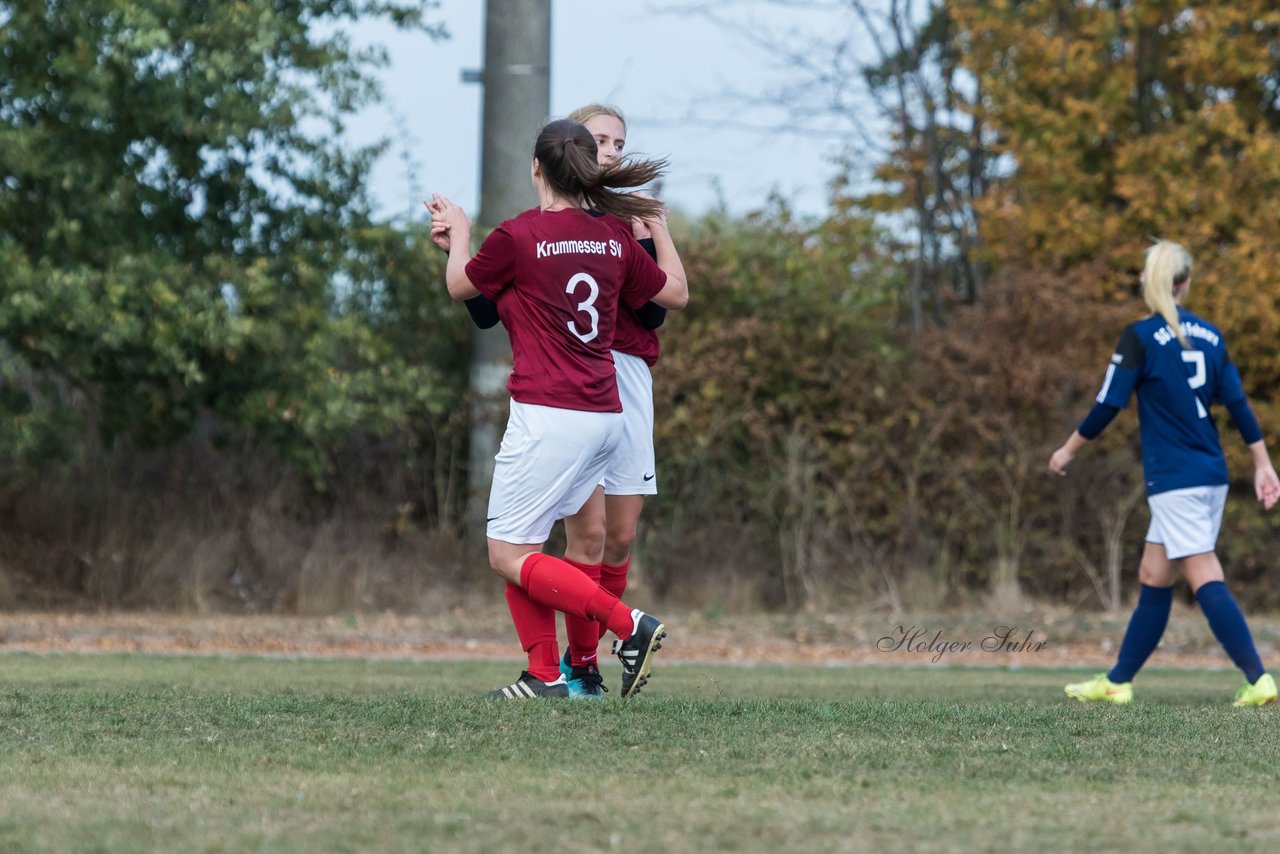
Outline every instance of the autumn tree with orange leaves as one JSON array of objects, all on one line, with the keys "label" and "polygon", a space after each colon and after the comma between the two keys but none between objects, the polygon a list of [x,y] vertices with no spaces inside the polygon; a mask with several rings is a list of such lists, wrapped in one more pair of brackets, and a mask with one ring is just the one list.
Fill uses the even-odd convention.
[{"label": "autumn tree with orange leaves", "polygon": [[1198,261],[1190,305],[1226,330],[1251,392],[1261,400],[1271,425],[1280,424],[1273,397],[1280,367],[1280,136],[1280,8],[1267,0],[1236,0],[1196,3],[1034,0],[960,0],[952,5],[966,61],[985,95],[977,109],[997,137],[993,145],[1007,172],[976,205],[982,217],[982,245],[993,261],[1061,267],[1089,259],[1106,262],[1093,298],[1119,300],[1130,295],[1143,250],[1156,235],[1184,242]]},{"label": "autumn tree with orange leaves", "polygon": [[[1197,261],[1188,307],[1224,328],[1262,423],[1274,446],[1280,423],[1280,159],[1280,8],[1267,0],[1237,0],[1191,3],[1060,0],[957,0],[950,5],[962,57],[982,97],[973,109],[988,132],[998,175],[974,204],[985,258],[1006,271],[1035,268],[1062,272],[1088,266],[1099,273],[1077,295],[1099,309],[1132,306],[1134,317],[1146,313],[1134,289],[1144,250],[1156,236],[1185,243]],[[1270,520],[1238,501],[1227,513],[1225,549],[1248,565],[1273,537]],[[1235,472],[1251,471],[1233,427],[1223,422],[1223,442]],[[1064,429],[1080,413],[1062,406]],[[1028,337],[1023,346],[1037,348],[1037,337]]]}]

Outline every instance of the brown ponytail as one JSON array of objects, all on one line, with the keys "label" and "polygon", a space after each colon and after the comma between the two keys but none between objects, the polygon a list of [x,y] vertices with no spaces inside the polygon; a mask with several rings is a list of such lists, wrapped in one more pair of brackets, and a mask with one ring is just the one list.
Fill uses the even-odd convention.
[{"label": "brown ponytail", "polygon": [[627,193],[617,192],[615,188],[634,188],[650,183],[662,175],[667,165],[666,160],[638,160],[628,157],[602,168],[598,165],[596,142],[587,129],[576,122],[564,119],[547,123],[538,134],[533,153],[540,165],[543,178],[551,189],[559,195],[582,202],[586,207],[616,216],[624,220],[653,218],[663,211],[662,202]]}]

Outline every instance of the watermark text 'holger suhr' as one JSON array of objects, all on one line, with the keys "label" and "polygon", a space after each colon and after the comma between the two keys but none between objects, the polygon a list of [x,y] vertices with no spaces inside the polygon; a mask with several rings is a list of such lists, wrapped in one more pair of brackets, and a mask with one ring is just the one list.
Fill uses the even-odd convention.
[{"label": "watermark text 'holger suhr'", "polygon": [[881,637],[875,645],[880,652],[903,652],[929,656],[932,663],[940,663],[946,655],[969,653],[978,650],[989,653],[1016,653],[1041,651],[1049,644],[1048,640],[1036,640],[1034,630],[1023,632],[1019,627],[1000,625],[979,641],[949,639],[944,637],[942,631],[931,632],[927,627],[898,625],[889,635]]}]

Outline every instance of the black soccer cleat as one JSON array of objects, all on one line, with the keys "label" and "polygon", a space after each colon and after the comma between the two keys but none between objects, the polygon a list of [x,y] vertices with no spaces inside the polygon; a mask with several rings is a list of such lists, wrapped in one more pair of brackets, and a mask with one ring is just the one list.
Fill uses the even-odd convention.
[{"label": "black soccer cleat", "polygon": [[653,655],[661,646],[661,641],[667,634],[664,626],[657,618],[634,609],[632,613],[633,619],[637,620],[637,628],[627,640],[615,641],[613,648],[622,665],[623,671],[621,695],[625,699],[637,693],[648,681]]},{"label": "black soccer cleat", "polygon": [[519,700],[540,698],[555,699],[567,699],[569,695],[567,684],[563,675],[559,676],[553,682],[544,682],[531,676],[528,671],[523,671],[518,679],[510,685],[486,694],[486,698]]}]

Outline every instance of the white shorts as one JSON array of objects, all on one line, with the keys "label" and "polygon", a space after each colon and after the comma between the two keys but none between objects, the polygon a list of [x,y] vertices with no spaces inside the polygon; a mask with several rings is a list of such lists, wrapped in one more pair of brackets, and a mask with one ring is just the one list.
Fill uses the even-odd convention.
[{"label": "white shorts", "polygon": [[1193,487],[1168,491],[1149,497],[1148,502],[1151,513],[1151,523],[1145,538],[1147,542],[1163,545],[1169,560],[1216,551],[1217,538],[1222,521],[1228,486]]},{"label": "white shorts", "polygon": [[607,495],[652,495],[657,493],[654,443],[653,442],[654,410],[651,372],[647,363],[641,358],[614,350],[613,354],[619,392],[623,408],[623,431],[618,446],[609,460],[602,483]]},{"label": "white shorts", "polygon": [[515,544],[545,543],[556,521],[579,511],[600,482],[606,464],[616,446],[622,430],[622,416],[618,413],[588,412],[512,402],[508,423],[497,455],[487,515],[487,537]]}]

